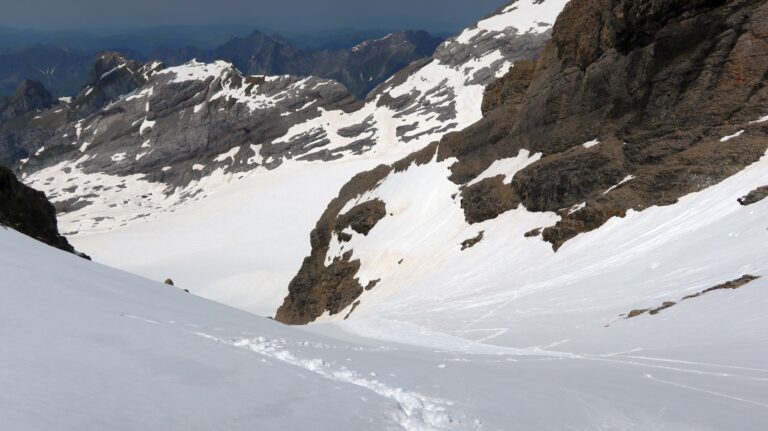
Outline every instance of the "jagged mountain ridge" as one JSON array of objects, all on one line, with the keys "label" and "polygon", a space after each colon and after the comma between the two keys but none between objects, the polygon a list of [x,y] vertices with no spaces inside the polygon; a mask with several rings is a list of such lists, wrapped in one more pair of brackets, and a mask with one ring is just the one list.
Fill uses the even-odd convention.
[{"label": "jagged mountain ridge", "polygon": [[[393,33],[384,38],[365,41],[354,47],[331,49],[300,49],[279,35],[268,35],[255,31],[244,37],[236,37],[214,48],[208,49],[196,47],[176,48],[158,48],[144,54],[133,50],[111,47],[106,51],[116,51],[134,61],[160,61],[170,66],[177,66],[193,60],[202,62],[229,61],[245,73],[251,75],[280,75],[284,74],[321,77],[336,80],[344,84],[357,98],[364,98],[369,91],[414,60],[430,56],[442,40],[434,37],[423,31],[405,31]],[[0,94],[8,94],[23,80],[29,78],[43,81],[47,87],[60,96],[72,96],[93,80],[93,57],[99,62],[102,54],[91,51],[80,51],[52,45],[40,45],[0,54]]]},{"label": "jagged mountain ridge", "polygon": [[366,41],[350,49],[324,50],[317,51],[300,49],[278,35],[269,36],[257,31],[245,37],[234,39],[212,50],[189,49],[183,50],[164,50],[153,52],[149,57],[158,59],[169,65],[180,65],[194,59],[203,62],[222,60],[230,62],[245,74],[252,75],[281,75],[285,74],[320,77],[334,80],[344,84],[351,93],[362,99],[374,88],[392,75],[415,60],[430,56],[442,41],[422,31],[409,31],[393,33],[381,39]]},{"label": "jagged mountain ridge", "polygon": [[[359,308],[376,289],[371,309],[379,309],[376,302],[414,282],[403,272],[425,273],[423,269],[400,265],[393,249],[400,249],[407,261],[410,248],[431,241],[410,226],[391,227],[409,218],[389,208],[402,208],[410,193],[400,197],[387,184],[411,175],[439,175],[447,169],[448,175],[425,189],[424,201],[440,200],[463,213],[462,231],[475,231],[462,240],[477,238],[475,247],[483,248],[494,222],[506,214],[539,213],[543,223],[523,231],[513,243],[524,249],[533,241],[547,241],[556,250],[581,233],[597,230],[610,219],[656,206],[673,205],[683,197],[719,183],[764,158],[768,144],[764,116],[768,109],[768,95],[761,79],[768,71],[765,40],[766,4],[759,2],[668,2],[654,4],[601,0],[574,0],[567,5],[554,27],[553,38],[537,61],[518,62],[506,76],[489,87],[483,104],[486,117],[474,125],[396,163],[359,175],[346,185],[319,220],[311,236],[312,252],[291,284],[290,293],[275,318],[288,323],[307,323],[326,313],[340,318]],[[454,243],[431,244],[430,256],[452,256]],[[376,228],[378,222],[390,226],[385,244],[376,244]],[[385,207],[381,212],[370,214],[370,203]],[[738,208],[737,201],[747,190],[732,198],[731,207]],[[364,231],[353,221],[360,218],[366,222]],[[431,197],[434,190],[444,190],[445,196]],[[395,206],[382,196],[388,189]],[[748,245],[740,254],[751,252]]]}]

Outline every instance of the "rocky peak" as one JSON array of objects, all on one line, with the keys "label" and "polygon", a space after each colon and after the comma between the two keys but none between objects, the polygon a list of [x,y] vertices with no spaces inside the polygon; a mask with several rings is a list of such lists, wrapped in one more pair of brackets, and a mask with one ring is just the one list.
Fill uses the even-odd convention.
[{"label": "rocky peak", "polygon": [[106,51],[98,55],[88,79],[79,94],[74,98],[69,117],[73,119],[82,118],[93,113],[119,97],[132,91],[144,84],[148,78],[146,69],[142,72],[142,66],[139,62],[128,59],[120,53]]},{"label": "rocky peak", "polygon": [[43,84],[37,81],[24,80],[10,96],[0,98],[0,123],[25,114],[38,110],[46,109],[56,104],[56,100],[46,89]]}]

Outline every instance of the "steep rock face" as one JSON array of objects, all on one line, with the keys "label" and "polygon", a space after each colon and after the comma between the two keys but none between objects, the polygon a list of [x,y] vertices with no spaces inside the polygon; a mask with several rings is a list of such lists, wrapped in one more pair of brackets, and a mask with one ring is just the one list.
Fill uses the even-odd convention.
[{"label": "steep rock face", "polygon": [[[768,3],[753,1],[668,1],[572,0],[554,25],[552,40],[536,62],[520,62],[504,77],[487,88],[483,104],[484,119],[460,133],[447,135],[436,149],[419,157],[450,168],[450,179],[461,192],[456,198],[469,225],[491,220],[519,206],[529,211],[557,214],[557,223],[530,231],[527,238],[541,234],[556,250],[577,234],[600,228],[611,216],[623,217],[630,208],[639,211],[655,205],[672,205],[681,197],[718,183],[760,159],[768,147],[768,131],[764,115],[768,107],[768,91],[763,82],[768,70]],[[303,323],[322,314],[307,315],[301,304],[314,302],[313,289],[335,290],[334,284],[304,286],[294,283],[277,317],[287,323]],[[317,230],[332,223],[317,226],[313,238],[329,239],[317,245],[313,240],[313,251],[294,281],[307,279],[308,272],[316,279],[326,279],[322,263],[335,261],[338,255],[327,255],[329,246],[340,241],[329,234],[319,235]],[[387,177],[359,195],[338,197],[352,200],[377,195],[376,190],[385,188]],[[349,262],[361,262],[352,246],[343,251]],[[364,279],[357,273],[347,276],[338,284]],[[362,183],[360,175],[343,189],[355,189],[354,181]],[[365,278],[381,276],[367,272]]]},{"label": "steep rock face", "polygon": [[[765,129],[752,121],[761,116],[768,102],[768,95],[762,79],[768,72],[766,30],[766,4],[759,2],[663,2],[577,1],[569,3],[555,26],[554,38],[540,59],[523,93],[519,74],[512,72],[493,87],[511,91],[502,105],[462,136],[446,140],[440,150],[440,158],[458,157],[460,162],[452,166],[452,180],[460,185],[478,175],[496,159],[512,156],[522,149],[544,154],[544,158],[516,175],[511,185],[528,210],[560,212],[564,217],[557,226],[544,230],[544,238],[557,247],[578,233],[599,227],[612,216],[624,214],[627,210],[674,203],[680,197],[727,178],[762,156],[766,149]],[[500,105],[490,93],[488,105]],[[578,211],[569,211],[574,205],[586,204]]]},{"label": "steep rock face", "polygon": [[58,231],[55,210],[43,193],[30,188],[20,183],[9,169],[0,166],[0,225],[8,226],[22,233],[54,247],[71,253],[75,253],[74,249]]}]

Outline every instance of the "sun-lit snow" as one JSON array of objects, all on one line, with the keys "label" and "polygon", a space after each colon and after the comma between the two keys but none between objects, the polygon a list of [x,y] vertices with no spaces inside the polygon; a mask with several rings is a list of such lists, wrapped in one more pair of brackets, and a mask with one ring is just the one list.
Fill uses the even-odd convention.
[{"label": "sun-lit snow", "polygon": [[745,131],[746,130],[739,130],[739,131],[731,135],[726,136],[722,138],[721,137],[721,142],[726,142],[730,140],[734,139],[742,135]]},{"label": "sun-lit snow", "polygon": [[636,177],[632,175],[629,175],[624,178],[618,183],[616,185],[612,186],[603,193],[603,195],[607,194],[624,184],[634,179]]},{"label": "sun-lit snow", "polygon": [[508,183],[516,173],[531,164],[537,161],[541,158],[542,154],[538,153],[531,155],[528,150],[522,149],[516,157],[496,160],[484,171],[474,179],[467,184],[468,187],[484,179],[495,177],[499,175],[504,175],[504,182]]},{"label": "sun-lit snow", "polygon": [[[304,331],[202,300],[196,294],[262,315],[272,315],[287,292],[287,285],[310,250],[309,233],[330,200],[353,174],[396,159],[480,118],[483,86],[467,84],[467,74],[489,66],[500,77],[510,65],[496,52],[488,52],[457,68],[433,60],[398,86],[387,83],[390,96],[415,94],[422,106],[456,104],[456,117],[448,124],[426,108],[405,115],[371,101],[356,112],[321,110],[319,117],[292,127],[279,143],[322,129],[335,149],[353,142],[338,131],[372,118],[366,135],[378,143],[369,152],[330,162],[288,161],[277,169],[228,174],[211,163],[208,174],[173,192],[139,174],[125,177],[82,171],[77,161],[61,163],[30,175],[24,180],[56,200],[87,207],[60,215],[60,226],[76,247],[95,259],[155,280],[149,281],[62,253],[0,227],[0,388],[0,429],[250,429],[559,430],[565,429],[658,430],[763,430],[768,428],[768,316],[768,200],[744,207],[736,199],[768,182],[768,156],[721,183],[680,199],[677,204],[635,211],[569,241],[556,252],[540,237],[525,234],[558,223],[558,214],[532,212],[521,206],[491,220],[469,225],[462,210],[459,186],[448,180],[452,160],[435,161],[392,174],[344,208],[375,198],[386,202],[387,214],[367,236],[352,232],[350,242],[331,241],[329,259],[351,250],[360,263],[359,282],[380,280],[344,322],[351,307]],[[490,31],[546,31],[555,18],[543,10],[565,1],[520,1],[458,37],[461,42]],[[653,307],[746,275],[763,277],[739,289],[718,291],[676,304],[660,314],[625,318],[628,311]],[[175,82],[221,78],[232,66],[219,62],[209,65],[194,63],[166,70]],[[520,170],[542,157],[523,150],[517,156],[494,162],[471,183],[503,174],[507,183]],[[86,151],[96,124],[79,122],[73,144]],[[216,156],[215,163],[226,163],[238,154],[239,146]],[[251,102],[228,90],[218,94],[243,105]],[[462,251],[461,243],[482,232],[483,240]],[[125,98],[148,99],[153,92],[150,86]],[[607,194],[635,179],[631,174],[603,193]],[[398,138],[396,128],[417,123],[416,128]],[[197,163],[188,174],[200,176],[208,166]],[[258,145],[250,145],[256,153],[247,163],[262,163]],[[158,283],[172,277],[177,289]]]},{"label": "sun-lit snow", "polygon": [[520,33],[540,33],[550,29],[554,23],[557,16],[569,0],[518,0],[504,8],[502,12],[479,22],[476,27],[466,30],[457,37],[458,43],[469,44],[477,36],[486,32],[501,32],[511,28]]},{"label": "sun-lit snow", "polygon": [[173,76],[172,82],[179,83],[192,80],[199,81],[203,81],[210,78],[215,78],[221,76],[224,71],[232,68],[232,64],[224,61],[217,61],[213,63],[201,63],[194,60],[183,65],[174,67],[167,68],[157,73],[161,75],[169,75]]},{"label": "sun-lit snow", "polygon": [[[765,332],[768,280],[760,279],[741,289],[710,294],[679,304],[660,315],[623,319],[619,313],[708,286],[730,273],[765,274],[765,252],[744,262],[743,241],[762,231],[766,205],[736,209],[728,197],[766,179],[764,161],[723,184],[683,200],[682,205],[637,213],[610,225],[611,233],[595,232],[564,246],[562,259],[538,239],[521,239],[524,229],[556,221],[553,217],[518,209],[493,222],[465,230],[486,229],[487,239],[469,249],[436,256],[440,270],[427,275],[414,270],[427,263],[416,253],[462,236],[437,236],[411,228],[415,241],[398,247],[408,254],[398,280],[389,278],[365,296],[359,318],[342,323],[315,326],[312,333],[202,300],[179,289],[104,267],[48,247],[10,230],[0,228],[0,257],[4,276],[0,281],[0,313],[7,324],[1,325],[0,384],[8,395],[0,405],[0,424],[7,429],[218,429],[401,429],[406,430],[559,429],[662,429],[718,429],[763,430],[768,422],[768,372],[762,360],[768,352]],[[378,196],[388,200],[399,181],[416,187],[413,198],[437,185],[436,197],[451,191],[446,164],[430,164],[394,175]],[[432,215],[426,201],[406,197],[394,203],[403,212],[386,231]],[[724,253],[695,270],[704,253],[678,260],[672,259],[685,240],[700,237],[696,245],[724,246]],[[691,226],[705,204],[723,229],[713,230],[709,222]],[[433,201],[436,211],[458,212],[450,198]],[[380,290],[395,288],[394,280],[408,283],[389,296]],[[461,229],[462,217],[451,214],[447,222]],[[526,253],[510,254],[503,251],[518,247],[526,241]],[[558,265],[546,272],[538,258]],[[427,246],[416,245],[424,235],[431,237]],[[375,339],[404,340],[409,346]],[[608,245],[595,250],[594,241]]]}]

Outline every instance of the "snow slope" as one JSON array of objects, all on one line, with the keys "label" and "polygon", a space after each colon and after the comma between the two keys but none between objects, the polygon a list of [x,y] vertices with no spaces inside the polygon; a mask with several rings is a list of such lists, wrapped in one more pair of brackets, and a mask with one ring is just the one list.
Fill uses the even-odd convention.
[{"label": "snow slope", "polygon": [[89,262],[58,251],[5,228],[0,228],[0,256],[4,277],[0,283],[3,344],[0,357],[0,429],[158,429],[302,429],[442,429],[450,421],[446,401],[396,387],[372,377],[377,364],[362,364],[359,372],[353,359],[396,350],[392,347],[353,345],[314,335],[189,295],[183,291]]},{"label": "snow slope", "polygon": [[[381,279],[374,289],[363,293],[348,325],[355,327],[354,320],[372,318],[406,322],[468,339],[502,345],[521,346],[558,344],[558,348],[595,352],[614,341],[624,349],[681,349],[685,343],[695,343],[695,355],[731,355],[738,341],[747,353],[740,358],[756,367],[768,351],[768,339],[761,331],[768,323],[760,310],[768,299],[768,291],[759,288],[768,284],[768,200],[742,207],[736,200],[768,182],[768,154],[758,162],[721,183],[685,197],[673,206],[651,208],[609,221],[605,226],[569,241],[555,253],[540,237],[524,237],[525,232],[552,225],[559,219],[555,213],[532,213],[521,207],[486,222],[468,225],[461,208],[458,186],[448,180],[450,160],[411,167],[403,172],[390,174],[374,190],[347,204],[348,208],[375,198],[384,202],[388,213],[366,236],[348,230],[353,239],[342,244],[335,235],[326,262],[351,250],[362,265],[358,274],[361,284]],[[652,308],[737,278],[747,274],[764,277],[741,290],[718,292],[688,300],[656,316],[645,315],[628,321],[619,316],[632,310]],[[638,329],[647,324],[674,327],[674,336]],[[461,242],[475,237],[483,230],[483,240],[468,250],[461,250]],[[687,312],[689,320],[675,323],[668,321]],[[346,311],[325,320],[341,320]],[[729,315],[727,328],[720,324]],[[518,158],[528,158],[524,150]],[[725,350],[720,343],[732,345]]]},{"label": "snow slope", "polygon": [[[0,227],[0,320],[0,429],[59,429],[164,430],[251,429],[492,430],[632,429],[675,430],[763,430],[768,424],[768,370],[761,359],[765,357],[764,319],[765,281],[732,293],[729,302],[710,296],[660,315],[626,322],[635,338],[630,342],[622,329],[607,338],[600,352],[581,354],[566,352],[556,345],[512,348],[485,345],[412,327],[408,323],[374,322],[379,333],[410,335],[410,341],[426,348],[360,338],[341,331],[337,325],[315,326],[315,334],[200,299],[183,291],[77,258]],[[699,331],[723,349],[703,361],[686,360],[696,342],[685,339]],[[651,337],[677,341],[674,346],[649,350],[626,349],[626,345],[644,346]],[[720,312],[730,317],[729,334],[722,329]],[[680,324],[680,331],[663,331],[667,324]],[[750,346],[742,341],[749,334]]]},{"label": "snow slope", "polygon": [[290,279],[294,276],[309,246],[308,234],[325,206],[349,177],[368,167],[369,159],[353,161],[339,161],[326,164],[301,163],[271,171],[258,171],[240,181],[223,184],[207,198],[190,203],[175,212],[145,223],[136,223],[111,231],[70,237],[77,248],[98,252],[94,259],[158,281],[171,277],[178,286],[190,289],[193,293],[264,316],[271,316],[282,302]]}]

